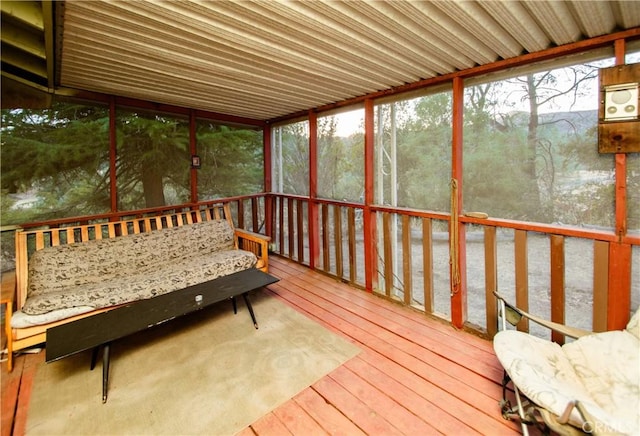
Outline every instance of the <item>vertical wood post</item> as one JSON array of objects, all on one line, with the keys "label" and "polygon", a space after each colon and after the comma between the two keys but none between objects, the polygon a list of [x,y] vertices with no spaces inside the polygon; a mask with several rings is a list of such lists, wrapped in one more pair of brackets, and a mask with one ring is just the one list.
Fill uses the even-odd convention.
[{"label": "vertical wood post", "polygon": [[[458,222],[458,231],[457,235],[450,234],[450,238],[456,237],[457,243],[454,248],[457,252],[457,256],[453,256],[457,265],[451,265],[451,314],[453,326],[461,329],[466,321],[467,314],[466,263],[466,241],[464,224]],[[463,122],[464,100],[464,86],[463,79],[456,77],[453,81],[453,104],[452,157],[452,179],[456,180],[458,188],[457,195],[458,212],[463,211],[463,186],[462,182],[463,174]],[[456,283],[453,271],[457,268],[460,283]]]},{"label": "vertical wood post", "polygon": [[[317,113],[310,109],[308,118],[309,126],[309,192],[308,215],[309,249],[309,265],[311,269],[315,269],[317,260],[319,256],[319,240],[318,217],[318,205],[316,201],[317,195],[317,164],[318,160],[317,139]],[[303,228],[299,228],[301,233]]]},{"label": "vertical wood post", "polygon": [[[615,229],[619,240],[610,244],[609,259],[609,287],[607,309],[607,330],[622,330],[628,322],[631,303],[631,244],[621,243],[622,239],[627,233],[627,215],[626,154],[619,153],[615,155]],[[624,65],[626,50],[624,39],[615,40],[615,48],[616,65]]]},{"label": "vertical wood post", "polygon": [[110,190],[111,212],[117,212],[118,206],[118,195],[116,177],[117,142],[116,119],[115,97],[111,96],[109,102],[109,133],[110,155],[110,161],[109,165],[110,171]]},{"label": "vertical wood post", "polygon": [[374,192],[374,107],[372,99],[366,99],[364,103],[364,126],[365,130],[364,145],[364,173],[365,181],[363,219],[365,265],[365,287],[368,292],[372,292],[374,287],[377,282],[377,267],[376,232],[375,215],[371,210],[371,206],[373,202]]},{"label": "vertical wood post", "polygon": [[[196,126],[195,110],[191,109],[189,112],[189,143],[190,155],[192,156],[197,154]],[[192,203],[198,203],[198,169],[191,167],[190,170],[190,197]]]},{"label": "vertical wood post", "polygon": [[273,190],[272,185],[272,160],[271,129],[271,125],[266,125],[263,129],[263,145],[264,167],[264,189],[265,195],[264,200],[265,214],[264,218],[265,222],[265,234],[270,237],[273,237],[273,225],[274,221],[273,210],[273,195],[271,195]]}]

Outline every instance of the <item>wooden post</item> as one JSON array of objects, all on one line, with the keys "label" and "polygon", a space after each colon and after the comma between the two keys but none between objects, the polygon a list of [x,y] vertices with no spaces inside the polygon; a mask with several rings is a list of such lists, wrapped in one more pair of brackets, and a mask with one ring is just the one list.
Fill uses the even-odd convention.
[{"label": "wooden post", "polygon": [[[631,302],[631,244],[621,242],[627,232],[627,223],[626,216],[627,212],[626,159],[626,154],[618,152],[615,156],[615,230],[619,240],[610,244],[609,261],[607,316],[607,330],[622,330],[628,322]],[[626,49],[624,39],[615,40],[615,49],[616,65],[624,65]]]},{"label": "wooden post", "polygon": [[[457,234],[452,234],[455,230],[450,230],[449,238],[456,238],[456,243],[452,245],[453,250],[457,250],[457,257],[450,253],[455,264],[451,264],[451,315],[453,325],[457,328],[463,327],[467,317],[466,261],[466,245],[464,224],[460,223],[458,218]],[[462,184],[463,172],[463,122],[464,100],[464,86],[463,79],[456,77],[453,81],[453,120],[452,143],[452,179],[456,181],[457,187],[457,196],[458,214],[463,210],[463,188]],[[454,214],[453,209],[450,213]]]},{"label": "wooden post", "polygon": [[265,194],[264,201],[265,213],[264,217],[265,233],[268,237],[273,237],[273,201],[274,199],[272,193],[272,172],[271,127],[270,125],[266,125],[263,129],[263,145],[264,167],[264,190]]},{"label": "wooden post", "polygon": [[[197,155],[196,125],[195,110],[191,109],[189,113],[189,136],[190,152],[191,156]],[[198,173],[198,169],[192,166],[190,170],[190,178],[191,200],[192,203],[198,203],[198,181],[197,177]]]},{"label": "wooden post", "polygon": [[109,132],[110,154],[110,188],[111,212],[116,212],[118,208],[116,175],[117,143],[116,118],[115,98],[112,96],[109,101]]},{"label": "wooden post", "polygon": [[318,155],[317,144],[317,113],[310,109],[308,118],[309,126],[309,192],[308,215],[309,249],[309,265],[311,269],[315,269],[317,260],[319,256],[319,241],[318,218],[318,205],[316,201],[317,195],[317,159]]},{"label": "wooden post", "polygon": [[374,113],[374,105],[372,99],[366,99],[364,103],[364,108],[365,112],[364,117],[365,136],[364,141],[364,171],[365,181],[363,219],[364,243],[365,267],[365,287],[368,292],[372,292],[374,287],[377,282],[377,267],[376,232],[375,215],[371,210],[371,206],[373,202],[374,190]]}]

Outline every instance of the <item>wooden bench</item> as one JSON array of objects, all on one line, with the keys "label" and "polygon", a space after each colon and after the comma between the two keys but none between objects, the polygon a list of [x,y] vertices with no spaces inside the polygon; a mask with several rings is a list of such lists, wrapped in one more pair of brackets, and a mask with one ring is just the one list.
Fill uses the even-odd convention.
[{"label": "wooden bench", "polygon": [[[142,216],[120,221],[103,222],[63,227],[21,231],[16,231],[16,311],[20,311],[26,303],[29,280],[29,260],[37,250],[69,244],[79,244],[90,241],[114,238],[127,235],[143,234],[157,230],[186,226],[209,221],[225,219],[234,232],[234,243],[236,248],[254,253],[258,260],[255,268],[266,273],[268,269],[268,237],[239,229],[235,229],[229,203],[216,203],[195,209],[186,209],[160,215]],[[8,338],[8,370],[12,369],[12,356],[14,352],[47,342],[47,330],[106,312],[114,310],[117,306],[102,308],[44,324],[20,328],[11,327],[11,333]],[[11,325],[10,312],[6,322]],[[250,289],[235,294],[240,295]]]}]

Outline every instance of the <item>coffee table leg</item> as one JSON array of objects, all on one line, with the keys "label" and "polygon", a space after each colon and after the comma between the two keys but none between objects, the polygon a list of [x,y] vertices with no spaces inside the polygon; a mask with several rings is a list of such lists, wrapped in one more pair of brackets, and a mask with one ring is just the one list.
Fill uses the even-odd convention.
[{"label": "coffee table leg", "polygon": [[252,307],[251,303],[249,299],[248,292],[246,292],[242,294],[246,304],[251,316],[255,329],[258,329],[258,324]]},{"label": "coffee table leg", "polygon": [[107,399],[108,379],[109,374],[110,352],[110,343],[104,344],[103,355],[103,369],[102,392],[102,403],[106,403]]}]

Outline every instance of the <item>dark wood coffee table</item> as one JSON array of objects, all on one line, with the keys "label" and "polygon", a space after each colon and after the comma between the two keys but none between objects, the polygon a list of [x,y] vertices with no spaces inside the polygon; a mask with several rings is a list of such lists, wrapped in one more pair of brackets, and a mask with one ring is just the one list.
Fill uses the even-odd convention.
[{"label": "dark wood coffee table", "polygon": [[111,310],[47,329],[46,348],[46,363],[52,362],[89,349],[94,349],[90,369],[94,367],[99,347],[103,346],[103,403],[107,401],[108,379],[111,342],[140,331],[147,329],[222,301],[232,299],[235,314],[236,308],[235,296],[242,295],[246,303],[256,329],[258,325],[248,295],[249,291],[277,282],[279,279],[256,269],[250,269],[149,299],[141,300],[117,307]]}]

